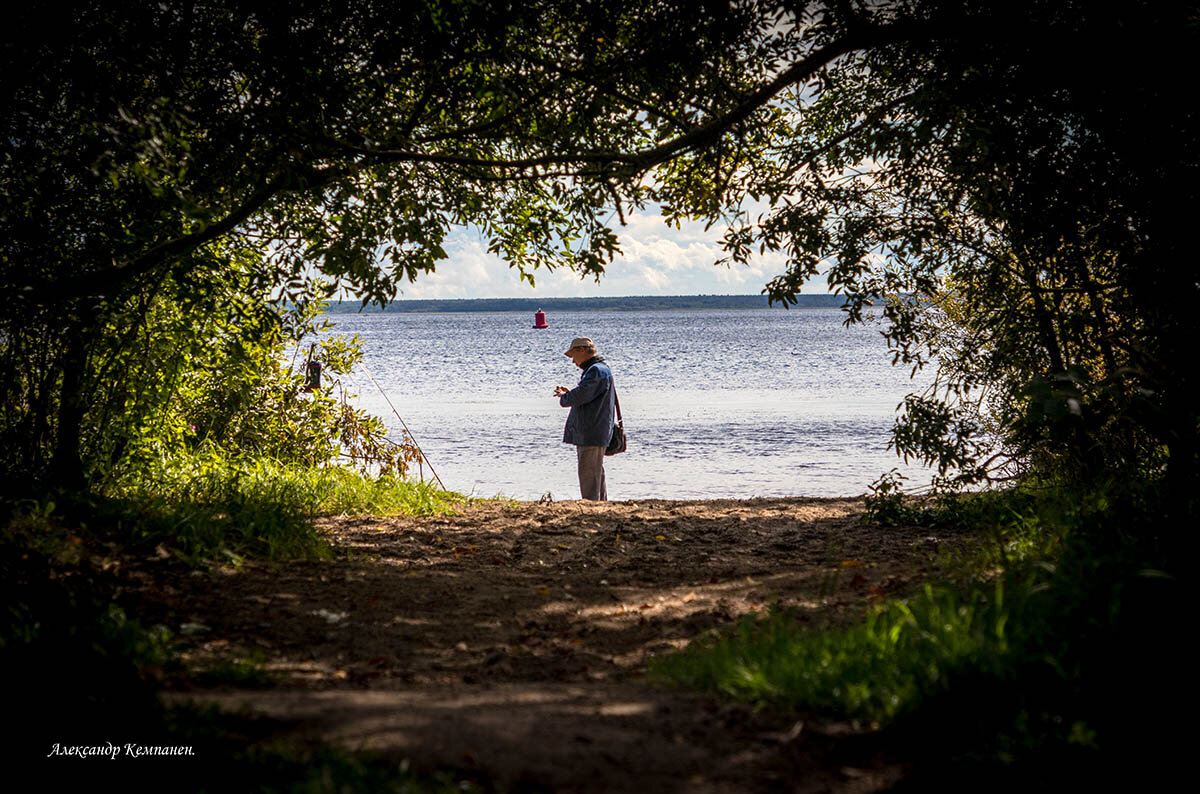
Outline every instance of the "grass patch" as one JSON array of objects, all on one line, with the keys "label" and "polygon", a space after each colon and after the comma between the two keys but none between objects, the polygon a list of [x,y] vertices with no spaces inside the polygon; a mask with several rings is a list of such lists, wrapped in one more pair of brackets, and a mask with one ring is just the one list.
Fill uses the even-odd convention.
[{"label": "grass patch", "polygon": [[944,580],[927,585],[910,597],[886,602],[850,627],[820,630],[805,626],[786,610],[746,619],[728,631],[696,641],[684,651],[653,661],[650,674],[660,681],[774,709],[807,711],[879,725],[930,775],[965,766],[985,766],[1010,783],[1049,768],[1094,777],[1125,772],[1143,762],[1148,776],[1181,762],[1180,737],[1170,730],[1172,705],[1187,680],[1182,667],[1189,658],[1176,619],[1185,595],[1180,555],[1167,553],[1162,518],[1134,500],[1114,500],[1110,493],[1076,498],[1044,489],[1038,492],[982,495],[969,509],[982,541],[968,566],[960,560]]},{"label": "grass patch", "polygon": [[736,700],[782,708],[804,708],[875,722],[886,722],[912,709],[925,698],[944,691],[947,670],[958,666],[985,663],[1008,652],[1005,628],[1012,612],[1004,603],[1004,585],[998,581],[990,591],[975,590],[966,595],[950,590],[928,586],[913,599],[891,601],[871,613],[864,621],[847,629],[823,631],[806,628],[790,610],[774,610],[764,618],[746,617],[731,632],[694,644],[680,654],[656,660],[652,669],[658,677],[693,688],[715,691]]},{"label": "grass patch", "polygon": [[103,524],[113,527],[120,541],[135,548],[167,547],[173,554],[195,565],[209,560],[238,563],[243,557],[278,559],[331,557],[331,549],[313,525],[313,518],[322,514],[365,513],[376,515],[424,515],[446,513],[471,500],[461,494],[444,491],[431,484],[412,481],[393,476],[373,476],[335,466],[307,468],[284,465],[271,460],[231,458],[212,453],[160,461],[153,469],[110,489],[106,500],[90,507]]}]

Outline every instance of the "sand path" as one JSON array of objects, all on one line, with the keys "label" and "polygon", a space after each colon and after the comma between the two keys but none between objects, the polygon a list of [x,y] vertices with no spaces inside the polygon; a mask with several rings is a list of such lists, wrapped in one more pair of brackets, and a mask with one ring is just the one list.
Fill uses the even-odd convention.
[{"label": "sand path", "polygon": [[338,517],[320,522],[343,555],[337,561],[246,565],[167,581],[146,570],[139,578],[144,607],[168,624],[190,624],[186,657],[195,666],[252,657],[276,677],[270,689],[182,691],[167,695],[241,707],[290,721],[294,737],[372,749],[424,768],[462,768],[497,790],[604,791],[877,791],[899,779],[903,766],[876,750],[867,727],[721,705],[709,697],[668,690],[645,678],[647,660],[774,603],[792,607],[815,626],[853,619],[875,600],[911,591],[926,573],[939,546],[950,541],[922,529],[873,528],[861,521],[862,500],[789,498],[752,500],[523,503],[479,503],[451,516],[408,518]]}]

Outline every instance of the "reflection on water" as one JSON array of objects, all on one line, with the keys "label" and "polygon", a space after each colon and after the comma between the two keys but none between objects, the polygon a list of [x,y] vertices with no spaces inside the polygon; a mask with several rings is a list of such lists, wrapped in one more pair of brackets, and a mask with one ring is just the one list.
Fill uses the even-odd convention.
[{"label": "reflection on water", "polygon": [[[574,449],[560,442],[566,412],[553,396],[554,385],[574,386],[580,373],[563,354],[573,335],[591,336],[614,371],[629,438],[629,452],[607,460],[609,498],[745,498],[772,495],[859,495],[882,473],[897,465],[918,483],[929,474],[905,465],[886,449],[897,403],[925,384],[908,380],[908,370],[893,368],[877,328],[842,326],[843,313],[833,308],[742,311],[564,312],[550,315],[551,330],[532,330],[532,317],[521,314],[335,314],[335,333],[357,333],[364,342],[367,367],[386,391],[447,487],[480,495],[535,499],[550,491],[556,499],[578,498]],[[399,436],[399,423],[372,382],[361,372],[346,380],[361,406],[385,418]]]}]

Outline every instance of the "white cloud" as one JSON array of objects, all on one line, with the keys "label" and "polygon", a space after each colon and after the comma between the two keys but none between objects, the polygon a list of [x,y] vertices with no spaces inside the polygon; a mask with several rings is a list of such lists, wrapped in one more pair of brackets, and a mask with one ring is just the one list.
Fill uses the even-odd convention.
[{"label": "white cloud", "polygon": [[[749,265],[713,266],[724,255],[719,243],[723,230],[717,226],[705,232],[702,222],[686,222],[676,228],[663,222],[661,214],[646,212],[627,216],[628,225],[616,229],[622,254],[613,261],[599,283],[564,269],[534,272],[536,289],[531,288],[504,260],[487,252],[485,242],[473,230],[454,231],[445,247],[450,258],[439,264],[436,273],[419,276],[417,282],[404,285],[403,299],[494,297],[563,297],[692,294],[758,294],[772,277],[784,270],[782,255],[759,256]],[[809,291],[824,291],[823,283],[812,284]]]}]

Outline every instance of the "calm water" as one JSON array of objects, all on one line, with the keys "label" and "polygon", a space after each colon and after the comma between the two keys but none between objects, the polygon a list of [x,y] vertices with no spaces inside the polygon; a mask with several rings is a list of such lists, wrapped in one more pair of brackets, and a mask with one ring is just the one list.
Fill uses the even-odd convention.
[{"label": "calm water", "polygon": [[[336,333],[357,333],[364,343],[366,367],[386,392],[447,487],[481,496],[578,498],[574,448],[560,443],[567,412],[552,395],[555,385],[575,386],[581,372],[562,354],[573,335],[591,336],[614,371],[629,439],[628,453],[606,459],[609,498],[748,498],[773,495],[841,496],[862,494],[879,475],[897,465],[917,481],[928,474],[902,463],[886,446],[898,402],[923,384],[908,380],[908,370],[893,368],[877,327],[844,328],[838,309],[796,308],[746,311],[560,312],[548,317],[551,330],[531,330],[532,314],[335,314]],[[400,438],[399,423],[378,390],[360,370],[345,382],[359,405],[384,418]]]}]

